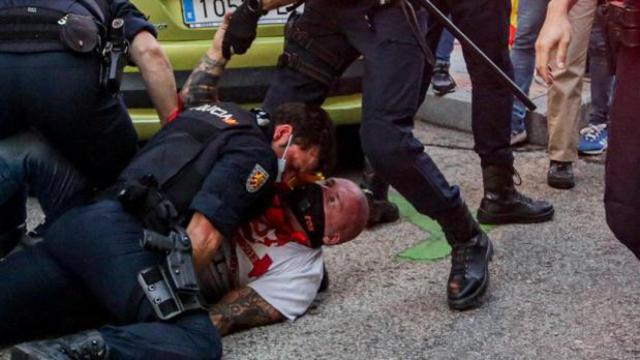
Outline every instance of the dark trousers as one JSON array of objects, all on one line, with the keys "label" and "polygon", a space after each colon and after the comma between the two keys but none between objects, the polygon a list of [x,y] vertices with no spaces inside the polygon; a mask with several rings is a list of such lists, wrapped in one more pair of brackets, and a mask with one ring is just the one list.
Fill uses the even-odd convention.
[{"label": "dark trousers", "polygon": [[[42,134],[44,138],[86,176],[97,185],[112,183],[136,151],[137,136],[121,98],[105,93],[99,86],[99,61],[96,55],[82,55],[69,52],[50,52],[34,54],[22,54],[0,53],[0,138],[3,139],[25,129],[33,128]],[[0,230],[17,224],[4,224],[7,214],[24,213],[24,191],[18,191],[12,199],[0,203]]]},{"label": "dark trousers", "polygon": [[205,311],[188,313],[166,322],[157,320],[148,301],[138,289],[137,275],[139,271],[163,261],[163,256],[143,249],[138,245],[143,229],[136,219],[124,212],[117,201],[105,200],[69,211],[48,229],[43,243],[12,255],[0,262],[0,345],[26,341],[54,332],[64,333],[111,324],[98,328],[116,359],[217,359],[221,357],[220,337]]},{"label": "dark trousers", "polygon": [[[421,212],[435,218],[443,216],[460,205],[461,201],[458,188],[449,184],[430,157],[424,153],[424,147],[413,135],[413,118],[428,88],[430,74],[425,73],[425,60],[400,8],[390,7],[371,11],[371,3],[366,1],[340,1],[310,0],[305,3],[305,11],[297,24],[312,37],[315,43],[344,60],[345,67],[362,54],[364,58],[365,72],[363,82],[363,116],[360,134],[363,151],[380,177],[392,185]],[[269,90],[264,105],[268,111],[272,111],[279,105],[286,102],[300,102],[321,104],[328,95],[329,86],[289,67],[280,69]],[[299,54],[305,62],[317,67],[327,67],[320,58],[294,42],[289,41],[284,51]],[[426,24],[426,11],[420,10],[417,15],[421,24]],[[335,73],[337,77],[343,69],[337,69]]]},{"label": "dark trousers", "polygon": [[640,260],[640,166],[640,150],[638,146],[638,140],[640,136],[640,93],[637,88],[640,83],[640,47],[630,48],[622,47],[618,50],[616,84],[610,117],[609,132],[609,141],[607,153],[605,186],[605,205],[607,221],[610,227],[618,239],[630,249]]},{"label": "dark trousers", "polygon": [[[511,117],[513,97],[509,90],[500,85],[488,66],[484,65],[478,58],[472,56],[468,50],[463,46],[463,54],[472,85],[472,127],[475,143],[474,149],[480,155],[482,166],[492,165],[513,166],[513,157],[510,145]],[[499,67],[513,79],[513,70],[509,55],[508,42],[511,7],[511,0],[431,0],[434,4],[446,14],[450,14],[452,21]],[[432,51],[436,52],[443,28],[435,19],[430,19],[427,34],[427,41]],[[427,65],[425,71],[428,76],[424,77],[430,83],[432,67]]]}]

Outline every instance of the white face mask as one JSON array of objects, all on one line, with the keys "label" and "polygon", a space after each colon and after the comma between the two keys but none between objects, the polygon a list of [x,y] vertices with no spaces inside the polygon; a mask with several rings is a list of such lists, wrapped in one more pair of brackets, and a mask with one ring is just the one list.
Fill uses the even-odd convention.
[{"label": "white face mask", "polygon": [[276,182],[278,183],[282,181],[282,176],[285,170],[286,166],[286,154],[291,143],[292,139],[293,136],[291,135],[288,140],[287,144],[284,150],[282,157],[277,160],[277,166],[278,174],[276,178]]}]

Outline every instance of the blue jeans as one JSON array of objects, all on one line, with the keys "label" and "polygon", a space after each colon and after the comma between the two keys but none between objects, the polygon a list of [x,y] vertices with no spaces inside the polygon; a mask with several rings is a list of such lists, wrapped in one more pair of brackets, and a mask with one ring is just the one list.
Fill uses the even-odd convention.
[{"label": "blue jeans", "polygon": [[[549,0],[520,0],[518,7],[518,20],[515,41],[510,54],[514,70],[514,80],[518,87],[526,93],[528,93],[532,82],[535,65],[535,44],[546,15],[546,11]],[[511,120],[511,131],[522,132],[525,128],[524,119],[526,115],[526,108],[522,102],[514,98]]]},{"label": "blue jeans", "polygon": [[26,207],[25,203],[27,192],[36,197],[39,201],[48,221],[52,221],[65,211],[81,202],[89,193],[88,184],[84,176],[79,173],[70,162],[47,144],[38,134],[31,132],[22,132],[0,141],[0,234],[25,222]]},{"label": "blue jeans", "polygon": [[589,69],[591,76],[591,86],[592,110],[589,121],[591,125],[607,124],[608,120],[608,116],[614,82],[614,76],[610,74],[607,61],[608,55],[608,49],[601,23],[601,20],[597,14],[596,19],[593,24],[589,48]]},{"label": "blue jeans", "polygon": [[436,52],[436,60],[439,62],[450,62],[451,53],[452,53],[454,45],[454,37],[449,31],[445,29],[442,33]]}]

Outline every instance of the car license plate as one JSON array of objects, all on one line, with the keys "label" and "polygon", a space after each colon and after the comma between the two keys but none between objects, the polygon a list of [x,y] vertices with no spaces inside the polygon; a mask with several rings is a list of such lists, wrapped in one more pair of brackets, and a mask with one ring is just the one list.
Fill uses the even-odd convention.
[{"label": "car license plate", "polygon": [[[226,12],[233,12],[242,2],[242,0],[182,0],[183,8],[183,16],[185,24],[190,28],[213,27],[219,26],[222,21],[223,17]],[[267,14],[261,17],[260,24],[278,24],[285,23],[289,14],[284,8],[280,8],[271,11]]]}]

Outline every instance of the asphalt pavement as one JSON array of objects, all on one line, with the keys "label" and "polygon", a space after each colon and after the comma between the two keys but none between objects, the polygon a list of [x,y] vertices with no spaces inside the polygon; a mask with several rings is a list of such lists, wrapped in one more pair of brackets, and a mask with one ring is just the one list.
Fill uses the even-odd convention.
[{"label": "asphalt pavement", "polygon": [[[491,265],[491,284],[483,307],[463,313],[449,310],[445,299],[446,283],[450,266],[449,258],[433,262],[403,260],[396,255],[432,236],[406,219],[367,231],[351,243],[327,249],[325,253],[331,281],[329,290],[317,308],[298,320],[247,331],[223,338],[225,359],[470,359],[553,359],[640,359],[640,262],[615,239],[606,225],[602,200],[604,168],[601,157],[580,160],[576,165],[577,186],[572,190],[554,190],[545,183],[548,160],[543,148],[520,148],[516,154],[516,164],[523,181],[519,190],[533,198],[552,200],[556,209],[555,221],[533,225],[512,225],[496,227],[489,234],[495,243],[496,255]],[[464,197],[472,209],[476,209],[482,196],[480,165],[469,134],[436,127],[419,122],[415,131],[450,182],[460,185]],[[38,215],[32,205],[30,214]]]}]

